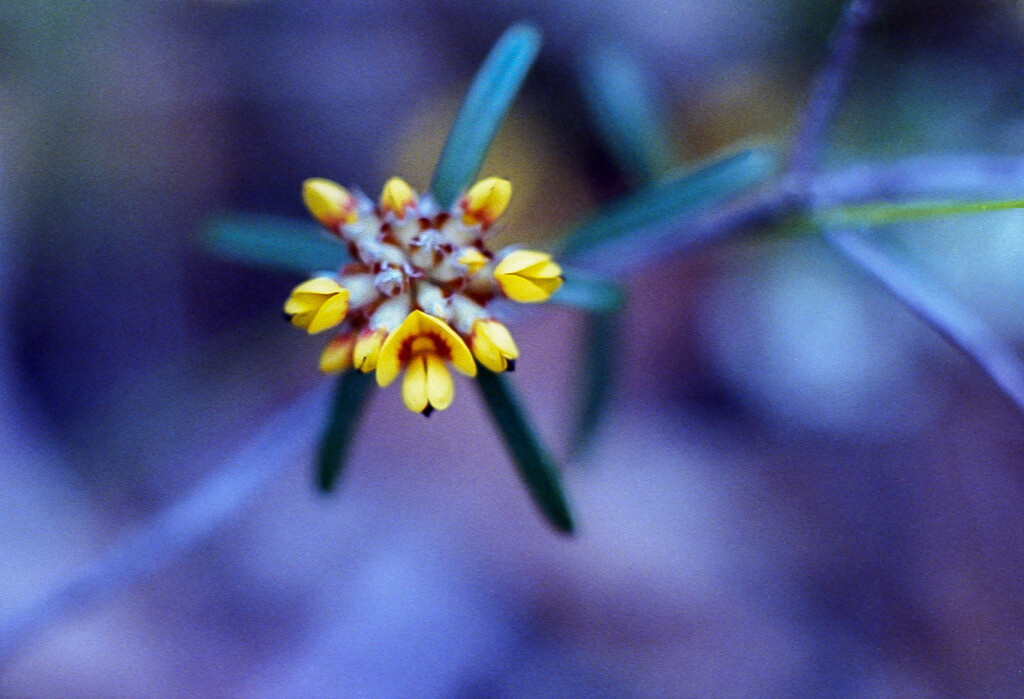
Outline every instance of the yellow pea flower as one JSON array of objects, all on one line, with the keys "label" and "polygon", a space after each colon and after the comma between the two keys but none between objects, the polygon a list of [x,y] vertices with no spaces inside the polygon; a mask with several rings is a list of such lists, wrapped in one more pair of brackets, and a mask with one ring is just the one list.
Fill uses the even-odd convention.
[{"label": "yellow pea flower", "polygon": [[508,205],[511,197],[511,183],[507,180],[495,177],[491,177],[478,182],[469,189],[459,204],[463,211],[462,220],[465,225],[471,226],[479,224],[485,227],[489,226],[504,212]]},{"label": "yellow pea flower", "polygon": [[520,250],[509,253],[494,269],[494,277],[502,291],[508,298],[521,303],[536,303],[545,301],[562,285],[561,268],[557,263],[553,262],[549,254],[534,251]]},{"label": "yellow pea flower", "polygon": [[471,377],[476,375],[476,366],[469,348],[446,322],[415,309],[395,331],[390,334],[380,351],[376,369],[376,381],[382,388],[390,385],[404,368],[405,374],[402,385],[403,401],[409,410],[429,415],[434,410],[445,410],[454,398],[454,384],[445,363],[450,363],[460,372]]},{"label": "yellow pea flower", "polygon": [[380,200],[380,205],[384,214],[393,213],[400,219],[404,218],[407,208],[417,206],[417,196],[413,189],[401,178],[393,177],[387,181],[383,189]]},{"label": "yellow pea flower", "polygon": [[356,211],[355,200],[347,189],[330,180],[322,178],[313,178],[303,181],[302,192],[303,201],[310,212],[321,224],[331,229],[335,229],[341,224],[347,224],[354,223],[358,218]]},{"label": "yellow pea flower", "polygon": [[477,319],[473,324],[469,344],[473,354],[481,365],[494,372],[500,372],[506,370],[514,370],[515,361],[519,355],[519,351],[507,328],[501,323],[493,319]]},{"label": "yellow pea flower", "polygon": [[295,287],[284,306],[284,310],[294,325],[307,330],[309,334],[316,334],[339,324],[344,318],[348,310],[349,291],[332,279],[325,277],[315,277]]},{"label": "yellow pea flower", "polygon": [[331,340],[325,347],[320,356],[319,365],[322,372],[332,374],[342,373],[352,367],[354,358],[353,353],[356,336],[352,331],[340,334]]}]

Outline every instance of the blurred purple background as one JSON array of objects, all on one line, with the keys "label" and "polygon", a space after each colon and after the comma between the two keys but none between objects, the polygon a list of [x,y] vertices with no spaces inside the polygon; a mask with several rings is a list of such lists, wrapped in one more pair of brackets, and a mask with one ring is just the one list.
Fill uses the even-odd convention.
[{"label": "blurred purple background", "polygon": [[[339,492],[327,498],[313,492],[309,448],[225,527],[169,565],[30,639],[0,676],[2,696],[674,697],[697,696],[987,697],[1024,695],[1024,419],[980,371],[814,239],[773,237],[665,261],[633,275],[611,411],[586,458],[568,460],[582,319],[564,308],[525,313],[515,329],[523,355],[514,379],[540,431],[561,460],[581,531],[573,541],[551,533],[533,509],[469,381],[459,381],[454,408],[426,421],[403,410],[397,388],[375,393]],[[297,278],[248,269],[211,258],[197,241],[204,219],[238,209],[303,217],[298,187],[305,177],[323,176],[375,192],[392,173],[423,189],[464,89],[495,38],[513,21],[532,20],[545,34],[542,54],[484,170],[515,182],[505,241],[543,239],[628,188],[596,135],[576,83],[585,52],[610,42],[633,50],[665,100],[680,158],[697,159],[738,141],[786,138],[842,3],[805,0],[518,2],[114,2],[67,0],[0,4],[0,254],[4,332],[0,338],[0,617],[36,600],[182,495],[256,433],[262,421],[320,381],[315,360],[321,344],[279,320],[280,305]],[[1024,145],[1024,21],[1012,1],[884,2],[832,138],[830,164],[929,152],[1019,153]],[[892,227],[885,232],[924,271],[974,307],[1015,344],[1024,340],[1024,215],[1010,212]],[[296,443],[309,444],[320,419],[295,426]]]}]

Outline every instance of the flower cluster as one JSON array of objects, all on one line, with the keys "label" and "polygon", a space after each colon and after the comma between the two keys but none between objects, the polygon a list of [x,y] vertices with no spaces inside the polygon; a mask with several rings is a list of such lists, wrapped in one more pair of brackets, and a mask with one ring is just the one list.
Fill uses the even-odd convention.
[{"label": "flower cluster", "polygon": [[402,397],[409,410],[426,414],[449,407],[455,390],[447,364],[468,376],[476,376],[476,362],[495,372],[513,369],[519,351],[507,328],[487,310],[492,301],[503,298],[527,304],[545,301],[562,285],[561,268],[545,253],[523,250],[506,250],[495,255],[487,249],[483,239],[510,202],[511,186],[507,179],[487,178],[473,185],[450,210],[441,210],[429,195],[418,196],[406,182],[394,177],[385,184],[379,202],[325,179],[309,179],[303,185],[303,199],[315,218],[346,245],[352,261],[335,272],[321,273],[294,288],[283,309],[293,324],[313,334],[338,327],[339,331],[322,352],[319,368],[331,374],[351,369],[375,373],[378,385],[389,386],[403,370]]}]

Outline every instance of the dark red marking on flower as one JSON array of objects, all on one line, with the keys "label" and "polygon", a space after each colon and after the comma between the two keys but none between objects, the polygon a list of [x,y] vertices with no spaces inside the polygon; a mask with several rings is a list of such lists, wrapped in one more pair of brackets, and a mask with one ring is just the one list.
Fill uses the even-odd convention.
[{"label": "dark red marking on flower", "polygon": [[425,217],[420,217],[418,220],[419,231],[423,232],[431,228],[431,220]]},{"label": "dark red marking on flower", "polygon": [[433,227],[440,228],[444,226],[450,219],[450,215],[446,212],[438,213],[434,218],[433,223]]},{"label": "dark red marking on flower", "polygon": [[357,262],[352,262],[344,265],[339,269],[339,273],[343,275],[347,275],[367,272],[371,269],[367,265]]},{"label": "dark red marking on flower", "polygon": [[440,245],[439,248],[442,253],[446,255],[451,255],[454,251],[454,247],[451,243],[445,242]]},{"label": "dark red marking on flower", "polygon": [[466,277],[458,277],[445,284],[441,287],[443,292],[446,297],[450,296],[463,288],[467,283]]},{"label": "dark red marking on flower", "polygon": [[492,292],[475,292],[471,290],[467,290],[463,293],[469,298],[474,301],[479,305],[484,306],[495,298],[496,294]]},{"label": "dark red marking on flower", "polygon": [[424,333],[416,335],[412,335],[403,339],[398,351],[398,358],[400,363],[404,366],[413,358],[413,345],[415,341],[422,338],[426,338],[430,340],[432,344],[432,348],[429,353],[434,354],[447,361],[451,361],[452,355],[451,348],[443,338],[435,332],[428,331]]},{"label": "dark red marking on flower", "polygon": [[359,259],[358,249],[356,245],[352,241],[347,241],[346,245],[348,254],[353,258]]}]

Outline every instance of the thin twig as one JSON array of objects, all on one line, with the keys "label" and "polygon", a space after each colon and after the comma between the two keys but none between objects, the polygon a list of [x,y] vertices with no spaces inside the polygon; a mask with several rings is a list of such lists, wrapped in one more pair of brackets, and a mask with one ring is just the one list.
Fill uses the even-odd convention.
[{"label": "thin twig", "polygon": [[16,612],[0,619],[0,668],[10,661],[31,638],[75,613],[109,596],[138,578],[151,573],[206,537],[217,527],[251,501],[253,495],[271,480],[303,450],[309,448],[313,434],[302,434],[302,425],[319,425],[326,403],[326,385],[305,395],[273,418],[258,432],[256,437],[218,467],[189,494],[157,515],[92,563],[82,569],[67,582]]},{"label": "thin twig", "polygon": [[849,231],[827,233],[824,238],[837,251],[876,280],[915,315],[929,325],[955,347],[980,366],[1013,402],[1020,411],[1024,413],[1024,365],[1013,348],[989,328],[987,324],[943,291],[923,280],[918,271],[910,269],[876,246],[864,235]]},{"label": "thin twig", "polygon": [[810,205],[816,209],[878,201],[895,201],[927,197],[932,198],[949,198],[964,195],[1018,196],[1024,186],[1024,157],[1016,155],[1002,155],[979,153],[966,153],[953,155],[931,155],[917,156],[886,162],[869,162],[856,164],[836,171],[819,173],[810,184]]},{"label": "thin twig", "polygon": [[788,170],[797,175],[808,176],[816,167],[826,143],[826,136],[852,72],[854,62],[859,51],[865,28],[873,14],[875,0],[852,0],[845,9],[840,22],[835,30],[822,66],[816,76],[793,142],[789,160]]},{"label": "thin twig", "polygon": [[1024,184],[1024,157],[981,154],[974,153],[948,156],[921,156],[887,162],[859,164],[840,170],[818,174],[808,181],[793,175],[781,176],[776,182],[738,200],[728,202],[704,214],[685,219],[666,228],[650,230],[641,247],[631,238],[619,244],[602,245],[599,251],[580,255],[580,262],[593,272],[619,277],[666,257],[732,239],[747,231],[777,224],[790,215],[803,211],[810,213],[878,200],[897,201],[925,198],[944,198],[967,194],[999,196],[1019,193]]}]

